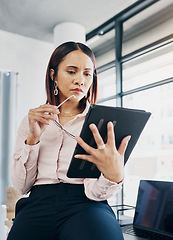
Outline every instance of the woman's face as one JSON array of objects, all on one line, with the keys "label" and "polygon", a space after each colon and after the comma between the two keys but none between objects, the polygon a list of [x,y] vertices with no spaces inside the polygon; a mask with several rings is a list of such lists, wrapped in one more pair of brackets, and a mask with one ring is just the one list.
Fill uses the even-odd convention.
[{"label": "woman's face", "polygon": [[75,50],[66,55],[66,56],[63,61],[59,64],[58,68],[58,72],[56,77],[55,80],[56,80],[58,84],[59,94],[58,92],[59,101],[61,102],[68,97],[72,95],[76,95],[75,101],[80,101],[87,93],[93,81],[93,76],[94,68],[92,60],[84,53],[80,50]]}]

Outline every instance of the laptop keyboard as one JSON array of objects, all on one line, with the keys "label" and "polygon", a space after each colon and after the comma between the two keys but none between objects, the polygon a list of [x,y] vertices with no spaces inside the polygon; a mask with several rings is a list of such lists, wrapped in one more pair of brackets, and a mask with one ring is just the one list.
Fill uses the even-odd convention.
[{"label": "laptop keyboard", "polygon": [[153,232],[149,232],[142,229],[138,229],[133,227],[133,225],[129,225],[121,227],[123,233],[124,233],[136,236],[142,237],[146,239],[153,240],[173,240],[173,237],[165,236],[166,235],[161,235],[157,233]]}]

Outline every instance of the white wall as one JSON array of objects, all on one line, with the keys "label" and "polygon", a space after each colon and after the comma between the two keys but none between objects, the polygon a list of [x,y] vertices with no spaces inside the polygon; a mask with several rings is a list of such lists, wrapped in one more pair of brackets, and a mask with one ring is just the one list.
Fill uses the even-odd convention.
[{"label": "white wall", "polygon": [[10,70],[18,72],[17,105],[17,128],[20,123],[22,119],[27,113],[30,108],[36,107],[41,104],[45,103],[46,98],[45,89],[45,75],[48,62],[51,54],[54,48],[53,43],[49,43],[33,39],[10,33],[4,31],[0,31],[0,69]]}]

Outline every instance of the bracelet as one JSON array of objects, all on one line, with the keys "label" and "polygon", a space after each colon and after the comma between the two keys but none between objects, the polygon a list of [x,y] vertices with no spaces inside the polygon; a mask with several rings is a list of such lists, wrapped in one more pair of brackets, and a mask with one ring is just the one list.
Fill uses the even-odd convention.
[{"label": "bracelet", "polygon": [[124,180],[124,178],[119,182],[116,183],[119,184],[123,182]]},{"label": "bracelet", "polygon": [[29,146],[36,145],[41,141],[39,141],[35,144],[30,144],[32,145],[27,144],[27,140],[25,140],[25,144]]}]

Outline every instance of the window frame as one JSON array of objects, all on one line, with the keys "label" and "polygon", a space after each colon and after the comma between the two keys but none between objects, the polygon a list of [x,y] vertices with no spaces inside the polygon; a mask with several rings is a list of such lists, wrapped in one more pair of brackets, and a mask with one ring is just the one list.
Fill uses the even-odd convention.
[{"label": "window frame", "polygon": [[[98,27],[92,31],[85,35],[87,41],[98,35],[101,36],[105,34],[114,29],[115,31],[115,61],[112,61],[102,66],[97,69],[98,74],[106,71],[112,68],[116,68],[116,90],[115,95],[105,98],[100,99],[98,102],[100,104],[107,101],[111,100],[116,99],[116,106],[123,107],[123,96],[142,91],[166,84],[173,82],[173,77],[149,84],[136,88],[127,91],[123,91],[123,63],[130,61],[138,57],[146,54],[162,47],[169,44],[173,43],[173,34],[158,40],[141,48],[129,53],[129,54],[122,56],[123,36],[123,23],[149,7],[154,4],[161,0],[141,0],[143,1],[138,1],[133,4]],[[120,200],[120,201],[123,206],[123,197],[124,199],[123,188],[122,190]]]}]

